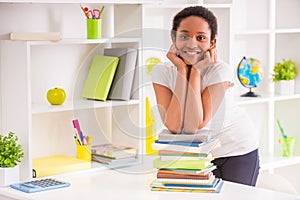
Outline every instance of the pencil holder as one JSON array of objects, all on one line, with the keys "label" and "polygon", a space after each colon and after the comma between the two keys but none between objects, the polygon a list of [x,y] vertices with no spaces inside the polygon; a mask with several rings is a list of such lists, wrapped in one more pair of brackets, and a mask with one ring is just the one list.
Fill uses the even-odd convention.
[{"label": "pencil holder", "polygon": [[294,149],[295,139],[294,137],[285,137],[287,138],[282,138],[278,141],[281,143],[282,152],[282,156],[285,157],[291,157],[293,154]]},{"label": "pencil holder", "polygon": [[91,162],[92,158],[91,150],[91,146],[90,144],[86,145],[81,145],[77,144],[76,147],[76,156],[78,159],[85,160],[89,162]]},{"label": "pencil holder", "polygon": [[98,19],[88,18],[87,20],[86,18],[87,30],[87,39],[101,39],[102,37],[102,19]]}]

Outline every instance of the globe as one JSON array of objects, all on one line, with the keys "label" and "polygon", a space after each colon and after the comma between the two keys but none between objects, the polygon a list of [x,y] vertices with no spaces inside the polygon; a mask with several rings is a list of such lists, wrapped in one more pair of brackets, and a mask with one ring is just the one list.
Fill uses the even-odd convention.
[{"label": "globe", "polygon": [[250,91],[246,93],[241,95],[243,97],[257,97],[261,95],[255,94],[253,91],[252,93],[252,88],[257,87],[258,84],[262,81],[264,74],[264,72],[263,67],[259,59],[253,58],[247,58],[244,56],[240,62],[237,68],[237,75],[240,82],[244,87],[249,88]]}]

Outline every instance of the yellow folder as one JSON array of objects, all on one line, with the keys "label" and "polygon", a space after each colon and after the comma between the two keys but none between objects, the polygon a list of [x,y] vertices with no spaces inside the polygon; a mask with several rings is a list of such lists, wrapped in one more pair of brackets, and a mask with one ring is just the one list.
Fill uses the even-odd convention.
[{"label": "yellow folder", "polygon": [[70,172],[81,170],[88,169],[91,167],[91,162],[64,155],[56,155],[52,156],[33,159],[32,163],[33,171],[33,178],[36,178],[58,174]]},{"label": "yellow folder", "polygon": [[91,99],[106,101],[116,70],[118,65],[119,59],[118,57],[109,56],[95,55],[94,57],[91,65],[89,71],[85,84],[82,94],[82,96],[86,98]]}]

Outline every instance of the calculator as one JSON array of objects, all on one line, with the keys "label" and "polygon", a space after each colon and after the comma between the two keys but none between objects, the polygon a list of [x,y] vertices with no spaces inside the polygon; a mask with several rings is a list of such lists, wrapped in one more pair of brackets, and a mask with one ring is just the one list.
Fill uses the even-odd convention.
[{"label": "calculator", "polygon": [[34,180],[26,182],[11,184],[10,187],[27,193],[39,192],[42,191],[56,189],[70,186],[70,183],[61,181],[51,178],[46,178],[44,179]]}]

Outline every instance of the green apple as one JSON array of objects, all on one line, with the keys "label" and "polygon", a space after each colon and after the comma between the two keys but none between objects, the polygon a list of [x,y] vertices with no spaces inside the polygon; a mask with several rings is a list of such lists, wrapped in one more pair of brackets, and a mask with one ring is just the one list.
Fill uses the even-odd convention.
[{"label": "green apple", "polygon": [[51,88],[53,89],[49,89],[47,93],[47,100],[48,100],[50,104],[55,105],[59,105],[63,104],[66,98],[66,93],[64,89],[60,88]]}]

